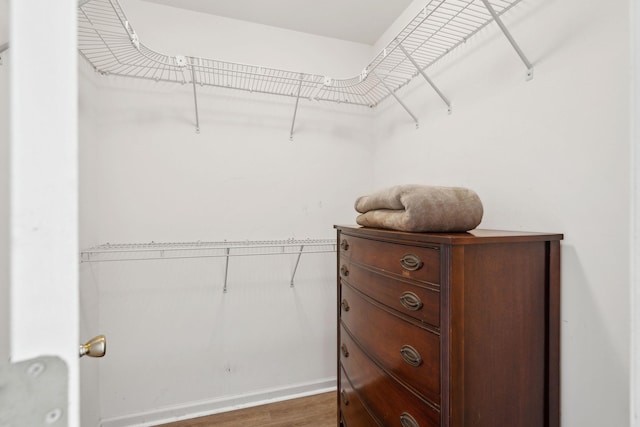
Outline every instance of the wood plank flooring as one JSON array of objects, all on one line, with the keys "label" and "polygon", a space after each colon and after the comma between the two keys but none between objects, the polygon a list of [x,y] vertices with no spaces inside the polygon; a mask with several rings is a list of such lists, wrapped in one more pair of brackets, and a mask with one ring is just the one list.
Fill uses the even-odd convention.
[{"label": "wood plank flooring", "polygon": [[262,427],[337,427],[337,397],[335,391],[311,396],[264,405],[188,420],[164,424],[162,427]]}]

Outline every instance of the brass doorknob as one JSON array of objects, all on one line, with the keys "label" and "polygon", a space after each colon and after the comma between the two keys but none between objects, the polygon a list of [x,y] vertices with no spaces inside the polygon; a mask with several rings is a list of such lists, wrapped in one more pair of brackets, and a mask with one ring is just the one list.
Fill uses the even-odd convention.
[{"label": "brass doorknob", "polygon": [[79,352],[79,357],[82,357],[86,355],[90,357],[103,357],[106,353],[106,338],[104,335],[100,335],[93,338],[83,345],[80,345]]}]

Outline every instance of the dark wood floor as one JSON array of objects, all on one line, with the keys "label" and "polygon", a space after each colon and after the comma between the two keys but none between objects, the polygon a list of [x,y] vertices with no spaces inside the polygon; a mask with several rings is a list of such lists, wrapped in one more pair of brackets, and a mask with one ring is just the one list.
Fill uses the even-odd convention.
[{"label": "dark wood floor", "polygon": [[281,402],[228,412],[215,415],[161,425],[165,427],[234,427],[240,426],[249,427],[337,427],[337,399],[335,391]]}]

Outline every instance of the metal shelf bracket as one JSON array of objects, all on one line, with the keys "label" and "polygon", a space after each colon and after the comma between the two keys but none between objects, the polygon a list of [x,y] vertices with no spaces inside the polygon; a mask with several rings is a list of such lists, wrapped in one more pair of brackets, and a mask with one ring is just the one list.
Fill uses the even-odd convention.
[{"label": "metal shelf bracket", "polygon": [[198,135],[200,132],[199,120],[198,107],[197,99],[196,82],[196,76],[194,67],[193,64],[190,68],[191,70],[193,89],[194,100],[195,110],[196,132]]},{"label": "metal shelf bracket", "polygon": [[297,270],[300,260],[302,254],[304,249],[304,245],[302,245],[300,246],[300,250],[298,253],[295,265],[293,270],[292,275],[290,282],[290,287],[294,287],[294,280]]},{"label": "metal shelf bracket", "polygon": [[404,47],[401,43],[398,43],[398,46],[413,65],[416,69],[422,76],[427,82],[436,92],[447,106],[448,114],[451,114],[452,110],[451,104],[450,102],[426,74],[424,71],[415,60]]},{"label": "metal shelf bracket", "polygon": [[227,293],[228,288],[227,287],[228,271],[230,252],[230,248],[226,248],[226,256],[225,267],[224,280],[223,293]]},{"label": "metal shelf bracket", "polygon": [[533,66],[510,33],[502,21],[500,17],[496,12],[489,2],[489,0],[482,0],[484,5],[500,28],[503,33],[512,46],[527,68],[526,81],[533,79]]},{"label": "metal shelf bracket", "polygon": [[292,141],[293,139],[293,135],[296,117],[299,103],[302,84],[302,81],[304,77],[304,74],[300,74],[300,76],[297,93],[296,98],[295,107],[294,109],[292,122],[290,131],[289,140]]},{"label": "metal shelf bracket", "polygon": [[417,130],[419,127],[419,122],[417,118],[408,108],[404,103],[396,94],[387,84],[386,82],[373,71],[371,71],[371,74],[375,76],[380,82],[392,97],[393,96],[396,100],[412,118],[414,120]]}]

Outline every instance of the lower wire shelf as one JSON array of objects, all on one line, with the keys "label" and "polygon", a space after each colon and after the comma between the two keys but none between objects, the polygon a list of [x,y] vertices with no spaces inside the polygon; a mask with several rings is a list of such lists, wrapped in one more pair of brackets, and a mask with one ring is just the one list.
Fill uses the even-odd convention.
[{"label": "lower wire shelf", "polygon": [[306,239],[302,240],[289,239],[285,240],[248,241],[188,242],[179,242],[121,243],[115,244],[107,243],[80,251],[80,263],[93,263],[127,261],[164,260],[194,258],[226,258],[223,290],[227,293],[227,283],[229,258],[241,256],[291,255],[297,256],[289,286],[294,287],[294,280],[302,254],[335,253],[337,244],[335,239]]}]

